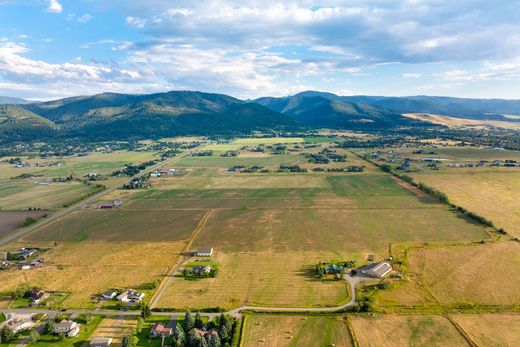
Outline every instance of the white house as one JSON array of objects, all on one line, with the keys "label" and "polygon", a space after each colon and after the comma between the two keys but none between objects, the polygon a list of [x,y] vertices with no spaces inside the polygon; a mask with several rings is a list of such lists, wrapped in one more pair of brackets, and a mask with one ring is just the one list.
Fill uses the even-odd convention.
[{"label": "white house", "polygon": [[198,249],[195,253],[196,256],[204,257],[208,257],[212,256],[213,252],[213,248],[207,247],[202,248]]},{"label": "white house", "polygon": [[142,300],[145,296],[145,294],[130,289],[126,291],[117,296],[117,300],[123,302],[134,302]]},{"label": "white house", "polygon": [[107,347],[111,345],[112,343],[112,338],[98,337],[94,337],[90,342],[90,347]]},{"label": "white house", "polygon": [[117,296],[117,292],[113,290],[107,290],[101,294],[102,298],[106,300],[111,300]]},{"label": "white house", "polygon": [[54,333],[57,334],[64,334],[68,336],[68,337],[72,337],[77,336],[80,330],[80,325],[75,322],[71,320],[62,320],[61,322],[56,324],[55,326]]},{"label": "white house", "polygon": [[392,265],[386,262],[382,262],[380,263],[374,263],[364,267],[361,269],[361,273],[368,276],[377,278],[381,278],[383,277],[392,271]]}]

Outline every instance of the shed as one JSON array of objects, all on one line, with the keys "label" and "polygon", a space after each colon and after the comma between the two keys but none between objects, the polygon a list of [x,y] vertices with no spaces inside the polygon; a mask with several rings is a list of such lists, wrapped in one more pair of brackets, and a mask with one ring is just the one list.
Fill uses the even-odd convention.
[{"label": "shed", "polygon": [[207,247],[202,247],[204,248],[199,248],[195,253],[196,256],[204,257],[208,257],[212,256],[213,252],[213,248]]}]

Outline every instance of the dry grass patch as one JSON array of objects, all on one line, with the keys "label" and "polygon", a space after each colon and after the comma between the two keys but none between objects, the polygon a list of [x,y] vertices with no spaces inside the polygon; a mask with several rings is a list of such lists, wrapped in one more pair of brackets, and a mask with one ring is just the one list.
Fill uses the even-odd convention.
[{"label": "dry grass patch", "polygon": [[277,253],[266,252],[262,253],[217,253],[214,260],[220,263],[219,272],[216,278],[212,278],[196,280],[186,280],[182,277],[175,278],[162,296],[158,307],[190,308],[194,309],[220,306],[228,308],[236,307],[244,304],[303,307],[318,306],[334,306],[346,301],[347,297],[347,288],[344,281],[321,281],[315,278],[314,268],[317,261],[324,258],[324,254],[294,253]]},{"label": "dry grass patch", "polygon": [[494,305],[512,305],[520,303],[520,293],[518,289],[520,278],[520,244],[512,241],[506,241],[497,243],[467,246],[460,246],[425,248],[421,248],[410,251],[409,258],[409,271],[403,284],[388,291],[382,291],[377,298],[380,305],[390,304],[411,305],[424,303],[457,304],[464,304],[468,303]]},{"label": "dry grass patch", "polygon": [[244,338],[243,347],[263,346],[293,347],[318,346],[340,346],[344,347],[353,346],[352,340],[345,321],[343,317],[290,316],[272,315],[255,315],[251,316],[247,316],[243,334]]},{"label": "dry grass patch", "polygon": [[0,211],[0,237],[11,232],[11,231],[15,230],[21,226],[26,222],[27,218],[32,218],[36,220],[47,213],[44,211]]},{"label": "dry grass patch", "polygon": [[498,347],[511,347],[520,346],[520,314],[473,314],[471,315],[455,315],[453,318],[479,346]]},{"label": "dry grass patch", "polygon": [[210,244],[219,249],[227,251],[259,251],[267,249],[284,251],[363,252],[386,252],[389,242],[476,240],[488,237],[482,228],[468,222],[456,214],[445,209],[434,208],[418,209],[333,209],[303,208],[301,209],[276,209],[254,210],[250,209],[230,210],[217,210],[194,243],[196,247]]},{"label": "dry grass patch", "polygon": [[463,173],[451,172],[448,174],[415,174],[414,177],[417,181],[425,183],[446,193],[452,202],[485,217],[493,222],[498,227],[503,228],[515,236],[520,236],[520,172],[497,173],[483,172],[474,171],[473,173]]},{"label": "dry grass patch", "polygon": [[132,330],[136,325],[137,323],[136,319],[131,317],[105,317],[101,322],[93,333],[91,338],[98,337],[104,337],[113,339],[113,344],[120,344],[122,339],[126,336],[131,336]]},{"label": "dry grass patch", "polygon": [[423,315],[406,316],[402,315],[392,315],[363,316],[359,315],[352,316],[352,324],[355,335],[361,347],[408,346],[467,346],[466,342],[462,336],[450,322],[445,318],[441,316]]},{"label": "dry grass patch", "polygon": [[83,307],[89,300],[90,296],[110,288],[131,288],[144,290],[149,298],[153,291],[152,284],[155,279],[160,279],[174,263],[185,243],[177,242],[140,243],[130,242],[113,243],[93,242],[83,242],[71,244],[61,244],[43,254],[45,265],[37,269],[26,271],[21,271],[16,269],[0,272],[0,292],[8,292],[15,289],[24,282],[32,286],[38,286],[48,291],[60,291],[69,292],[70,296],[65,300],[64,305],[70,307]]}]

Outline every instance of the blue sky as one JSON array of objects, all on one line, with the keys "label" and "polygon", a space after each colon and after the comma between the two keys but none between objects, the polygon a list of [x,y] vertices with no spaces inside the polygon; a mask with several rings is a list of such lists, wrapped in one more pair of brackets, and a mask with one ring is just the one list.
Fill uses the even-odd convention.
[{"label": "blue sky", "polygon": [[94,94],[103,92],[146,93],[183,89],[223,93],[242,98],[286,95],[309,89],[327,91],[343,95],[443,95],[465,97],[520,99],[520,1],[437,0],[257,1],[189,0],[185,1],[135,0],[0,0],[0,95],[14,96],[43,100],[82,94]]}]

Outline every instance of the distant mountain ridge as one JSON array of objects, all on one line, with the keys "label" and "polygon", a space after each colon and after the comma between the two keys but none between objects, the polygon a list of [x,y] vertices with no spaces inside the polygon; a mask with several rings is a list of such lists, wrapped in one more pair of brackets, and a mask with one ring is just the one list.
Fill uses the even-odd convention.
[{"label": "distant mountain ridge", "polygon": [[5,104],[27,104],[32,102],[21,98],[16,97],[0,96],[0,105]]},{"label": "distant mountain ridge", "polygon": [[509,117],[504,115],[520,115],[520,100],[478,99],[420,96],[403,97],[359,96],[341,96],[326,92],[308,91],[285,97],[264,97],[254,100],[243,101],[227,95],[192,91],[171,91],[166,93],[143,94],[129,94],[107,93],[90,96],[79,96],[44,102],[0,105],[0,141],[19,141],[41,140],[49,137],[66,138],[80,138],[88,140],[122,140],[167,137],[186,135],[235,135],[249,133],[253,131],[271,131],[275,130],[292,131],[307,128],[318,128],[372,130],[404,127],[433,126],[422,118],[401,116],[405,113],[425,113],[480,120],[499,120],[511,122],[520,122],[520,117]]}]

